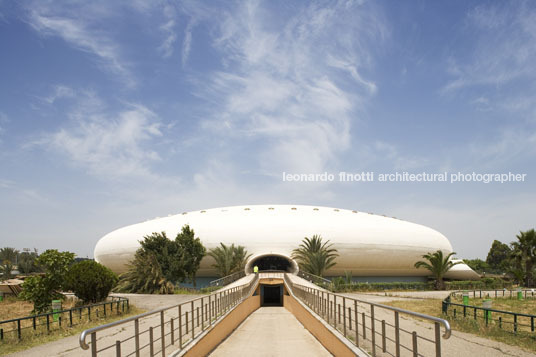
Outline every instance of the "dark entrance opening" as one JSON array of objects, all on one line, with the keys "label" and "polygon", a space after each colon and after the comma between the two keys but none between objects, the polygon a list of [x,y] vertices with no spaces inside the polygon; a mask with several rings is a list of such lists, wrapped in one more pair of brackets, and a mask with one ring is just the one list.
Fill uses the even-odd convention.
[{"label": "dark entrance opening", "polygon": [[283,292],[282,285],[261,285],[261,306],[283,306],[283,302],[282,293]]},{"label": "dark entrance opening", "polygon": [[289,261],[283,257],[277,256],[273,256],[267,255],[269,256],[264,256],[257,259],[251,264],[251,267],[258,266],[259,271],[265,271],[270,270],[283,271],[290,272],[291,265]]}]

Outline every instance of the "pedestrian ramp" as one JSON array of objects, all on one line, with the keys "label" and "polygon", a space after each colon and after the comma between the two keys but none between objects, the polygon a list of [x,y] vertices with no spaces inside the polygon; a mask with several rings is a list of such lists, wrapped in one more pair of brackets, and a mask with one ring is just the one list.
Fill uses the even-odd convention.
[{"label": "pedestrian ramp", "polygon": [[[160,309],[84,331],[80,337],[80,346],[95,356],[207,356],[248,355],[271,356],[299,355],[372,356],[441,356],[441,334],[443,326],[443,338],[450,337],[450,327],[445,320],[335,294],[293,274],[281,272],[262,272],[245,276],[212,294],[177,305]],[[412,331],[400,317],[413,314],[432,323],[430,329],[424,333]],[[315,341],[308,344],[315,352],[310,354],[300,341]]]}]

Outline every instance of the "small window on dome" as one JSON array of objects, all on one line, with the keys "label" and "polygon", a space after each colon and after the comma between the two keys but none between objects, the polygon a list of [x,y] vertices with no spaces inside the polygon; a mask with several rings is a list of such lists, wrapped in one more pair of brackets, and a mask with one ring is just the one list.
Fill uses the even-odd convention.
[{"label": "small window on dome", "polygon": [[187,213],[188,212],[183,212],[182,215],[186,215]]},{"label": "small window on dome", "polygon": [[200,213],[207,213],[205,212],[207,211],[204,210],[200,211]]},{"label": "small window on dome", "polygon": [[291,210],[297,210],[297,208],[296,207],[292,207]]},{"label": "small window on dome", "polygon": [[251,209],[249,208],[244,208],[244,210],[249,211]]},{"label": "small window on dome", "polygon": [[274,210],[274,208],[272,207],[267,208],[270,210]]},{"label": "small window on dome", "polygon": [[358,213],[359,212],[355,210],[351,211],[354,213]]},{"label": "small window on dome", "polygon": [[313,208],[314,211],[318,211],[320,209],[316,208]]},{"label": "small window on dome", "polygon": [[334,209],[334,211],[339,212],[341,210],[337,209]]}]

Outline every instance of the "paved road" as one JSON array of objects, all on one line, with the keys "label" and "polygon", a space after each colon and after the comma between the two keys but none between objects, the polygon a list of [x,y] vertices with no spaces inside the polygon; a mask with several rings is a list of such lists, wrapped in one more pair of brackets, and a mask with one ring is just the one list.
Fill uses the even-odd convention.
[{"label": "paved road", "polygon": [[249,356],[267,357],[274,356],[292,356],[296,357],[303,356],[309,357],[312,356],[332,356],[320,343],[315,337],[311,335],[291,313],[283,307],[262,307],[249,316],[231,335],[210,354],[211,357],[226,357]]}]

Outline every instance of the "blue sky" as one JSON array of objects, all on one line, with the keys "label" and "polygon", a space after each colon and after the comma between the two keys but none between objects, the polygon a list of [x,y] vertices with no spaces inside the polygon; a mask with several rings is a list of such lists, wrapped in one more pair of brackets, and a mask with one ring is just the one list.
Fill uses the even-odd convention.
[{"label": "blue sky", "polygon": [[[460,257],[485,257],[494,238],[510,243],[518,231],[534,228],[536,129],[536,6],[530,1],[441,1],[346,1],[238,1],[92,1],[0,1],[0,246],[56,248],[91,257],[96,240],[111,230],[148,219],[191,210],[239,204],[288,203],[332,206],[394,216],[435,228],[447,236]],[[479,183],[282,182],[282,173],[406,172],[527,173],[525,182]]]}]

